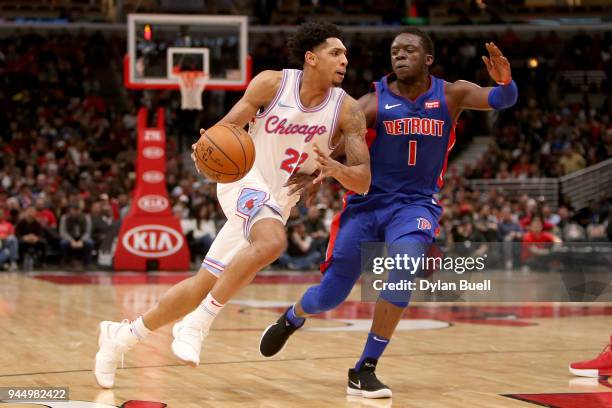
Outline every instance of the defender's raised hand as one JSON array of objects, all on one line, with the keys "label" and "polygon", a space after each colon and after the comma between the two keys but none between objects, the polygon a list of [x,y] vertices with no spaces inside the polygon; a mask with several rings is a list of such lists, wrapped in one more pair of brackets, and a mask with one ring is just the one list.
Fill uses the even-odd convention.
[{"label": "defender's raised hand", "polygon": [[500,84],[508,84],[511,80],[511,70],[509,61],[503,55],[499,48],[494,43],[490,42],[491,43],[484,43],[490,56],[481,56],[486,66],[490,76],[493,80]]}]

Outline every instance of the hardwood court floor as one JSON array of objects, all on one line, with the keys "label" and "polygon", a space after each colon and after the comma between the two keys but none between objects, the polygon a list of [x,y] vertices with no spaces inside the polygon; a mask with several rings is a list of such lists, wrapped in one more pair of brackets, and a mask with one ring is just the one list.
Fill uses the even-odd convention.
[{"label": "hardwood court floor", "polygon": [[[204,344],[201,365],[196,369],[180,364],[172,355],[170,325],[153,334],[125,356],[124,368],[118,371],[115,388],[111,391],[99,390],[92,373],[98,322],[105,319],[135,318],[155,302],[177,275],[115,275],[40,276],[0,273],[0,386],[69,386],[71,400],[98,402],[98,405],[73,404],[52,406],[104,408],[120,406],[129,400],[161,401],[171,407],[437,407],[535,407],[533,403],[505,396],[511,394],[559,394],[521,397],[549,402],[545,406],[586,408],[612,406],[612,391],[606,381],[576,379],[567,373],[567,362],[594,357],[605,344],[612,329],[612,304],[437,304],[425,303],[412,305],[377,369],[378,376],[394,390],[393,400],[365,400],[345,396],[346,371],[360,355],[369,326],[372,305],[358,302],[360,292],[355,289],[343,306],[316,319],[310,319],[276,358],[264,359],[257,353],[261,331],[278,317],[280,311],[319,278],[317,274],[295,277],[263,276],[237,296],[237,301],[226,307]],[[27,407],[35,405],[7,404],[1,407]]]}]

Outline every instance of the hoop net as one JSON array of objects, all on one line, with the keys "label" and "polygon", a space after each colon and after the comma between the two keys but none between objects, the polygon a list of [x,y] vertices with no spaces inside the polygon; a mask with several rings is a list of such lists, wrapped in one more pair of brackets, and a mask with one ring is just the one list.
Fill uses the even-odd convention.
[{"label": "hoop net", "polygon": [[203,110],[202,101],[202,94],[209,79],[209,74],[201,71],[182,71],[177,73],[181,96],[181,108],[184,110]]}]

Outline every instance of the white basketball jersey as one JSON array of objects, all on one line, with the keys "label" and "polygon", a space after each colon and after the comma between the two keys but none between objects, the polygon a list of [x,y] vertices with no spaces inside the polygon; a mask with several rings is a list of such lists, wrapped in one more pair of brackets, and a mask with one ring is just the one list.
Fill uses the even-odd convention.
[{"label": "white basketball jersey", "polygon": [[303,74],[301,70],[284,69],[280,86],[273,100],[263,112],[258,113],[250,125],[249,132],[254,141],[256,156],[254,166],[245,179],[254,177],[265,182],[274,198],[281,207],[295,204],[300,197],[287,197],[288,188],[282,187],[293,173],[311,174],[317,169],[313,147],[315,143],[323,153],[328,155],[333,151],[332,139],[338,125],[340,110],[346,93],[341,88],[331,87],[322,103],[315,107],[308,108],[303,106],[299,97],[301,80]]}]

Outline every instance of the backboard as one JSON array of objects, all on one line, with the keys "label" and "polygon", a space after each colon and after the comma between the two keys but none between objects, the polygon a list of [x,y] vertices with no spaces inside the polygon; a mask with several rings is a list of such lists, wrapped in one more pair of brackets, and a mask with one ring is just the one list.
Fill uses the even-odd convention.
[{"label": "backboard", "polygon": [[222,16],[167,14],[129,14],[128,19],[128,51],[124,63],[124,85],[130,89],[179,89],[177,72],[184,70],[195,70],[207,72],[211,77],[205,89],[241,90],[246,88],[251,78],[251,62],[247,53],[248,45],[248,20],[246,16]]}]

